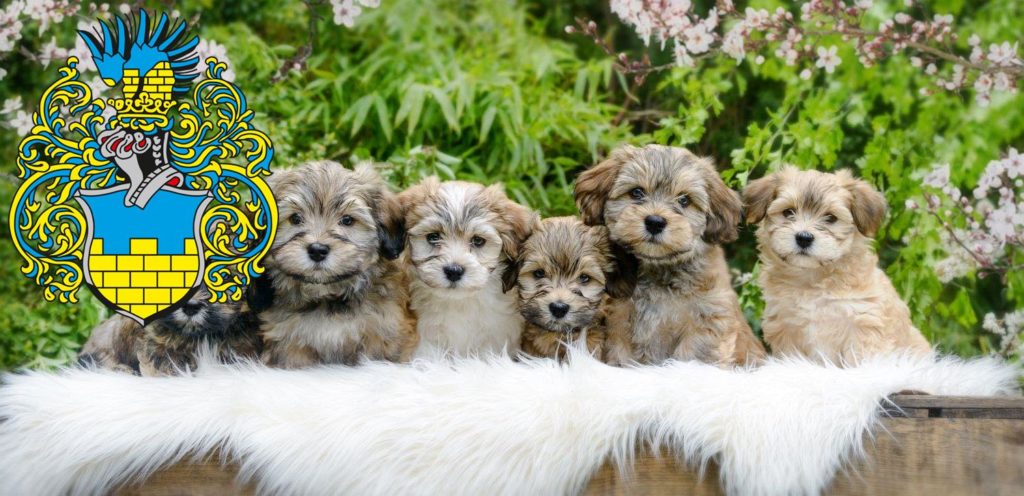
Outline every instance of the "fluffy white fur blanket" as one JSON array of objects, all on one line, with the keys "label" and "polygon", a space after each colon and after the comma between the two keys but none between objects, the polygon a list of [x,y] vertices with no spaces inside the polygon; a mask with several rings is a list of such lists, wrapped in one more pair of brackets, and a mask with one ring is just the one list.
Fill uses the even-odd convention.
[{"label": "fluffy white fur blanket", "polygon": [[848,459],[861,453],[862,439],[879,420],[879,406],[889,394],[906,389],[954,395],[995,395],[1015,392],[1018,369],[995,360],[884,358],[847,370],[800,361],[773,361],[758,369],[729,371],[694,363],[672,363],[661,367],[611,368],[577,352],[569,366],[547,361],[516,363],[504,358],[413,365],[372,364],[356,368],[328,367],[298,371],[271,370],[260,366],[205,366],[189,377],[143,378],[85,369],[6,375],[0,391],[0,495],[97,494],[185,458],[217,451],[241,464],[241,477],[255,479],[261,492],[279,494],[572,494],[582,492],[590,476],[608,459],[627,469],[637,447],[666,447],[694,467],[717,461],[724,486],[730,494],[812,494],[820,492]]}]

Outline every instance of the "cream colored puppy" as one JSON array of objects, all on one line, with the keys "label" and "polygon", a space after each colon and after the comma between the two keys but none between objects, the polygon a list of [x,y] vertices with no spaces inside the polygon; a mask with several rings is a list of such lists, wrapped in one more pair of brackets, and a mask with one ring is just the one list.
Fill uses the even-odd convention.
[{"label": "cream colored puppy", "polygon": [[516,270],[515,264],[521,245],[539,222],[537,214],[509,199],[498,185],[486,187],[479,184],[459,181],[440,182],[437,178],[431,177],[399,194],[399,200],[407,229],[405,264],[410,283],[410,307],[415,314],[418,343],[412,355],[416,358],[434,358],[447,354],[463,356],[506,351],[514,354],[519,348],[524,321],[518,311],[515,292]]},{"label": "cream colored puppy", "polygon": [[748,223],[760,223],[757,233],[761,264],[760,280],[766,303],[762,324],[764,337],[776,355],[797,355],[851,365],[868,356],[901,351],[928,353],[931,346],[911,322],[908,309],[883,271],[877,267],[878,259],[871,247],[871,238],[883,222],[887,205],[884,196],[845,169],[833,174],[787,168],[750,183],[743,192]]}]

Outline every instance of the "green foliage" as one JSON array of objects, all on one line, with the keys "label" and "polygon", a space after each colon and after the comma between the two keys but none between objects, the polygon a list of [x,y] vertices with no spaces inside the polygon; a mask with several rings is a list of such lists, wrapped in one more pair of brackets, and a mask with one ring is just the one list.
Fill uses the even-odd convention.
[{"label": "green foliage", "polygon": [[[365,159],[387,162],[385,173],[398,189],[429,175],[505,184],[513,197],[547,215],[574,213],[570,187],[577,173],[622,142],[672,144],[714,157],[725,180],[737,189],[784,163],[818,169],[853,168],[885,192],[892,212],[876,243],[884,266],[911,308],[917,325],[943,350],[969,355],[990,350],[991,342],[978,323],[984,314],[1020,307],[1024,299],[1024,274],[1010,274],[1008,282],[971,278],[943,286],[930,268],[941,255],[936,221],[904,207],[904,201],[921,197],[920,178],[935,162],[950,162],[955,183],[968,187],[988,162],[1009,146],[1024,148],[1024,96],[996,98],[990,108],[980,108],[963,96],[945,93],[925,98],[918,91],[929,82],[902,57],[891,58],[868,70],[858,65],[850,48],[840,50],[843,62],[832,76],[801,80],[795,70],[771,58],[762,65],[722,57],[702,61],[696,69],[677,69],[653,75],[638,89],[612,70],[613,61],[586,39],[568,37],[562,29],[575,16],[599,19],[618,48],[634,52],[649,50],[657,61],[666,56],[654,47],[646,48],[628,29],[616,28],[605,1],[529,2],[434,0],[387,0],[358,19],[354,30],[321,21],[307,69],[272,84],[274,73],[306,43],[308,13],[300,1],[243,0],[217,9],[210,0],[187,0],[177,7],[188,18],[200,13],[200,36],[225,44],[236,77],[257,113],[256,124],[270,135],[277,150],[276,168],[323,157],[349,163]],[[66,363],[105,310],[83,291],[81,304],[72,306],[41,302],[41,292],[17,271],[19,263],[10,241],[0,242],[0,368]],[[942,1],[934,9],[958,16],[960,33],[976,33],[986,40],[1017,39],[1024,6],[1012,1],[976,2]],[[14,56],[2,61],[9,74],[0,84],[0,100],[19,95],[31,103],[55,73]],[[0,128],[2,212],[6,217],[14,187],[15,132]],[[757,256],[750,227],[745,227],[740,240],[728,247],[731,265],[740,272],[756,271]],[[755,280],[740,287],[743,308],[756,329],[763,303]],[[73,44],[72,22],[56,38],[64,47]],[[756,5],[773,6],[782,2],[754,1]],[[30,48],[44,41],[29,39]]]}]

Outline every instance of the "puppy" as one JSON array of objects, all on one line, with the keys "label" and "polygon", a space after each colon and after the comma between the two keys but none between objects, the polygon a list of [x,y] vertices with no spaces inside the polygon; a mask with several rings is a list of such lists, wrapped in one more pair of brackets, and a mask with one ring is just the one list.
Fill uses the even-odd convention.
[{"label": "puppy", "polygon": [[413,357],[434,358],[449,353],[459,356],[505,351],[518,352],[524,321],[516,308],[516,294],[508,291],[515,286],[515,263],[522,244],[539,222],[538,216],[527,208],[508,199],[499,185],[487,187],[477,184],[458,181],[443,182],[431,177],[401,193],[399,199],[408,231],[408,249],[405,259],[410,281],[411,307],[416,317],[416,329],[419,341]]},{"label": "puppy", "polygon": [[213,304],[209,303],[210,293],[202,287],[192,295],[188,301],[174,311],[144,327],[129,318],[117,315],[101,323],[92,333],[80,352],[79,361],[84,364],[95,364],[105,368],[147,376],[173,375],[186,370],[196,370],[198,352],[209,345],[221,362],[227,363],[242,358],[259,358],[261,342],[256,329],[255,317],[249,312],[243,311],[240,303]]},{"label": "puppy", "polygon": [[732,288],[721,244],[735,240],[742,205],[737,194],[725,185],[708,159],[698,157],[684,149],[657,145],[641,147],[625,146],[613,151],[607,160],[581,174],[575,188],[576,202],[587,225],[607,225],[611,242],[632,255],[635,261],[636,287],[630,298],[622,304],[613,305],[608,324],[607,361],[616,365],[629,362],[658,363],[668,359],[695,360],[726,366],[757,362],[764,356],[764,349],[752,332],[739,307],[737,296]]},{"label": "puppy", "polygon": [[616,281],[615,263],[609,246],[607,229],[603,226],[588,227],[575,217],[556,217],[542,220],[539,227],[524,244],[520,257],[517,285],[519,311],[526,321],[521,348],[526,355],[564,360],[567,344],[584,339],[587,350],[598,359],[602,359],[606,330],[606,309]]},{"label": "puppy", "polygon": [[247,293],[250,305],[258,313],[265,346],[262,359],[271,366],[295,368],[325,363],[355,364],[362,358],[397,361],[413,339],[412,324],[407,313],[407,291],[402,272],[395,262],[403,247],[403,230],[397,202],[371,164],[365,163],[350,171],[335,162],[321,161],[277,172],[269,180],[276,198],[280,220],[274,241],[265,260],[267,272],[252,284]]},{"label": "puppy", "polygon": [[902,350],[928,354],[931,346],[911,322],[909,311],[882,270],[877,267],[878,260],[871,247],[872,237],[883,222],[887,206],[884,196],[846,170],[833,174],[788,168],[752,182],[744,189],[747,223],[761,222],[757,232],[761,264],[760,281],[766,304],[762,322],[764,336],[774,354],[798,355],[840,363],[855,363],[866,356]]}]

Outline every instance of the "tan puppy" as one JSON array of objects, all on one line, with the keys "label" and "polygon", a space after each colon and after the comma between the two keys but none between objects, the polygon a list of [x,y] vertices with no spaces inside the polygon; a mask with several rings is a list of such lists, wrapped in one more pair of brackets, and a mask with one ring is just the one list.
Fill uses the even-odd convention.
[{"label": "tan puppy", "polygon": [[527,321],[522,340],[522,351],[532,356],[563,359],[566,352],[566,345],[585,338],[586,347],[597,359],[602,359],[606,332],[606,312],[611,293],[616,293],[616,270],[608,239],[607,229],[603,226],[588,227],[574,216],[543,219],[539,227],[524,244],[519,262],[519,275],[517,285],[519,311]]},{"label": "tan puppy", "polygon": [[616,305],[610,319],[607,358],[610,363],[624,363],[634,360],[644,363],[657,363],[668,359],[695,360],[726,366],[756,362],[764,355],[763,347],[753,334],[739,307],[737,296],[732,288],[723,252],[718,244],[735,240],[742,205],[737,194],[725,185],[708,159],[698,157],[684,149],[657,145],[641,147],[625,146],[614,151],[607,160],[583,173],[576,183],[576,200],[585,222],[591,225],[606,224],[612,242],[622,247],[638,261],[636,289],[625,305]]},{"label": "tan puppy", "polygon": [[855,363],[866,356],[903,350],[926,353],[931,347],[911,322],[908,308],[902,301],[884,272],[877,267],[878,260],[871,247],[871,238],[883,222],[887,205],[884,197],[867,183],[856,179],[846,169],[832,174],[786,167],[781,171],[750,183],[744,191],[747,222],[761,222],[757,232],[761,264],[760,280],[766,303],[762,324],[764,335],[774,354],[803,356],[840,363]]},{"label": "tan puppy", "polygon": [[538,216],[527,208],[508,199],[499,185],[485,187],[479,184],[456,181],[442,182],[432,176],[401,193],[399,197],[408,232],[408,246],[405,259],[410,281],[411,307],[416,316],[416,327],[419,340],[414,357],[435,358],[447,354],[462,356],[507,350],[510,354],[518,351],[524,321],[517,310],[515,293],[508,291],[514,287],[516,274],[513,262],[517,259],[521,245],[539,222]]},{"label": "tan puppy", "polygon": [[256,326],[255,317],[238,303],[209,304],[210,293],[203,287],[194,293],[188,301],[174,311],[144,327],[133,320],[119,315],[109,318],[94,329],[79,355],[79,363],[95,364],[104,368],[147,376],[174,375],[182,371],[196,369],[198,353],[208,345],[221,362],[228,363],[240,358],[254,359],[259,357],[261,343]]},{"label": "tan puppy", "polygon": [[293,368],[323,363],[355,364],[362,358],[399,361],[401,352],[414,339],[411,321],[407,313],[407,294],[403,273],[395,262],[404,245],[402,224],[396,201],[383,181],[370,164],[359,164],[353,172],[334,162],[310,162],[296,168],[276,172],[269,180],[277,201],[280,221],[273,244],[266,260],[267,273],[255,281],[248,291],[249,305],[258,312],[265,344],[264,361],[271,365]]}]

